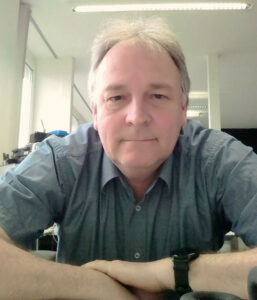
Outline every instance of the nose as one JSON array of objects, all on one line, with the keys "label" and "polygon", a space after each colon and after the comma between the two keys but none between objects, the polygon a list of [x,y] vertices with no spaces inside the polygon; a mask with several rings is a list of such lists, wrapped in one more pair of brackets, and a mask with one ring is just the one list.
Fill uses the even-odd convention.
[{"label": "nose", "polygon": [[151,116],[149,110],[148,112],[147,106],[144,102],[144,101],[137,99],[133,99],[130,103],[127,108],[126,117],[126,123],[131,126],[149,125],[147,124],[149,124],[151,120]]}]

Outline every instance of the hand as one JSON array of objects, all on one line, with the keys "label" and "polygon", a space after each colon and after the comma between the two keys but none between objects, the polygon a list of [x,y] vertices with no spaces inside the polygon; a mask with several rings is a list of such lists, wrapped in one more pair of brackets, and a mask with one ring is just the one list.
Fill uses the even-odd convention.
[{"label": "hand", "polygon": [[167,258],[156,261],[143,263],[122,261],[116,260],[113,261],[97,260],[86,264],[82,267],[93,269],[104,273],[123,284],[137,289],[142,290],[153,293],[159,292],[174,288],[174,278],[172,269],[173,265],[171,258]]}]

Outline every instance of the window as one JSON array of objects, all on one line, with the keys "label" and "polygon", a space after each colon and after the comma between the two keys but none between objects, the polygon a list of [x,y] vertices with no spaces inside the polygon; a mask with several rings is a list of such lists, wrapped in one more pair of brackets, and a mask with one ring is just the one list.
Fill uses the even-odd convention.
[{"label": "window", "polygon": [[22,86],[22,93],[21,102],[20,117],[19,136],[18,147],[20,148],[26,146],[29,142],[29,138],[31,130],[32,112],[32,101],[33,79],[33,72],[31,68],[26,64],[25,65],[24,74]]}]

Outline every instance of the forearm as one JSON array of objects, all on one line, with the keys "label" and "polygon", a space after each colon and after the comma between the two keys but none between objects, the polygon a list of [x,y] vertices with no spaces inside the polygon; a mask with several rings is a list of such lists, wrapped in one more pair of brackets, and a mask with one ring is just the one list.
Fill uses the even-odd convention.
[{"label": "forearm", "polygon": [[0,273],[0,299],[90,299],[106,299],[107,296],[110,299],[122,299],[135,300],[136,298],[128,290],[111,278],[106,275],[94,270],[86,270],[82,267],[66,265],[48,261],[33,256],[29,253],[18,248],[1,239],[0,242],[0,262],[1,266]]},{"label": "forearm", "polygon": [[[257,265],[257,248],[254,249],[236,253],[210,254],[202,254],[190,263],[189,278],[190,287],[195,291],[212,291],[228,293],[236,295],[247,300],[247,278],[250,271],[253,267]],[[95,261],[85,265],[85,268],[91,268],[104,273],[124,284],[139,289],[152,293],[175,289],[175,283],[172,258],[168,257],[160,260],[146,263],[140,263],[121,261]]]},{"label": "forearm", "polygon": [[253,267],[257,265],[257,248],[245,251],[234,253],[208,254],[204,254],[202,255],[190,264],[189,279],[190,284],[193,290],[199,291],[203,290],[208,291],[216,291],[230,293],[238,296],[244,299],[247,299],[247,278],[250,271]]}]

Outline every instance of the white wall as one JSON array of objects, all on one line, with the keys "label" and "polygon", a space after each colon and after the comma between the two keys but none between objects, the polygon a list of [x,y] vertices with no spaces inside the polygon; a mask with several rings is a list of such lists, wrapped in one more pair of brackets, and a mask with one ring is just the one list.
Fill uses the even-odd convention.
[{"label": "white wall", "polygon": [[[78,94],[76,90],[74,88],[73,99],[73,109],[72,114],[78,119],[80,124],[92,121],[92,114],[81,98]],[[91,107],[91,105],[92,104],[88,103],[89,107]]]},{"label": "white wall", "polygon": [[45,128],[47,132],[54,130],[65,130],[70,132],[71,126],[72,89],[73,83],[73,58],[67,58],[53,59],[45,58],[37,58],[36,65],[36,79],[34,99],[34,108],[33,131],[43,131],[41,120],[43,120]]},{"label": "white wall", "polygon": [[219,59],[220,77],[221,112],[221,118],[222,128],[257,128],[257,50],[255,51],[250,51],[229,53],[225,55],[221,55]]},{"label": "white wall", "polygon": [[31,53],[29,49],[27,47],[26,52],[26,62],[33,71],[37,70],[36,69],[36,60],[35,56]]},{"label": "white wall", "polygon": [[28,27],[30,15],[30,11],[29,7],[25,5],[20,5],[20,0],[1,0],[0,19],[0,164],[2,160],[2,152],[10,153],[12,149],[16,148],[18,144],[19,120],[20,107],[21,91],[26,47]]},{"label": "white wall", "polygon": [[[86,53],[85,56],[86,57],[76,58],[74,66],[75,70],[74,77],[74,82],[79,89],[80,92],[83,96],[85,100],[88,104],[91,109],[91,104],[88,96],[87,89],[88,72],[90,67],[90,58],[89,53]],[[76,115],[78,111],[80,115],[78,118],[79,120],[84,122],[88,122],[92,121],[92,114],[88,108],[83,102],[81,98],[75,90],[74,94],[73,109],[74,115]]]},{"label": "white wall", "polygon": [[[221,124],[221,128],[257,128],[257,49],[247,50],[246,48],[241,50],[236,50],[218,55],[218,60],[219,76],[218,80],[220,92],[220,102]],[[188,62],[188,67],[190,75],[192,79],[192,90],[207,90],[207,86],[203,83],[207,83],[207,74],[203,67],[207,63],[196,57],[190,55]]]}]

